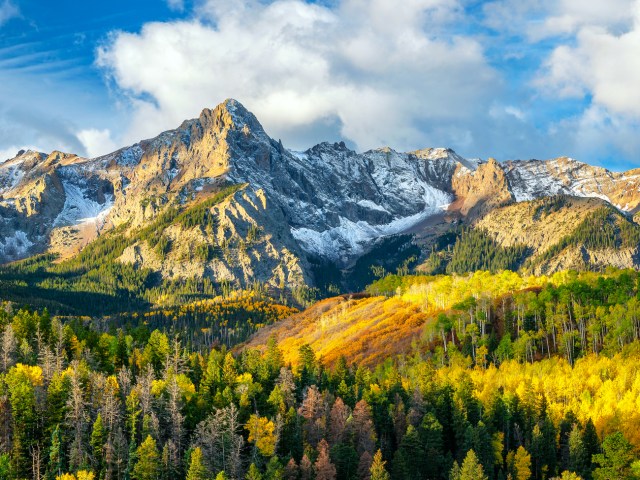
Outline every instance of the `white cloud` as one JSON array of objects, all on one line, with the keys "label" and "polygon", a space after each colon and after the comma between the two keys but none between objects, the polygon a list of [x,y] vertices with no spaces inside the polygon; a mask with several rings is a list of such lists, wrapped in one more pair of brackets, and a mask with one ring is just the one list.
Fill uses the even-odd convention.
[{"label": "white cloud", "polygon": [[10,0],[4,0],[0,5],[0,27],[9,20],[17,17],[20,15],[20,11],[18,7]]},{"label": "white cloud", "polygon": [[586,101],[585,110],[574,118],[560,122],[560,128],[570,132],[578,155],[599,156],[611,156],[612,152],[631,158],[637,158],[637,153],[640,148],[640,72],[640,0],[634,2],[626,2],[627,25],[624,29],[609,22],[606,16],[599,19],[594,16],[578,28],[571,42],[556,46],[544,64],[533,84],[542,92],[552,98],[571,98]]},{"label": "white cloud", "polygon": [[[194,117],[204,106],[213,106],[228,97],[237,98],[255,113],[270,134],[297,148],[296,132],[317,124],[337,124],[342,135],[364,149],[387,144],[399,148],[415,148],[443,141],[467,142],[500,86],[496,73],[488,64],[480,43],[471,37],[452,34],[446,30],[463,14],[456,0],[407,0],[400,8],[385,0],[343,0],[331,8],[295,0],[280,0],[267,4],[254,0],[235,1],[217,0],[201,4],[193,20],[146,24],[140,33],[117,32],[98,52],[97,62],[131,98],[134,116],[124,140],[130,142],[155,135],[161,130],[175,127],[185,118]],[[442,129],[451,132],[443,138]]]},{"label": "white cloud", "polygon": [[[610,113],[607,109],[596,105],[591,105],[579,116],[561,121],[556,127],[558,133],[562,135],[570,134],[574,144],[573,150],[579,158],[608,158],[609,167],[615,169],[625,166],[624,158],[632,158],[637,167],[637,154],[640,149],[640,119],[635,119]],[[620,162],[614,162],[610,159],[618,157]]]},{"label": "white cloud", "polygon": [[618,31],[629,27],[633,20],[633,15],[636,4],[636,0],[497,0],[486,3],[483,7],[486,24],[498,31],[524,36],[534,41],[556,36],[571,36],[584,27],[595,25],[614,31]]},{"label": "white cloud", "polygon": [[79,131],[76,135],[79,141],[80,141],[89,157],[97,157],[112,152],[117,149],[117,146],[112,139],[110,130],[106,129],[102,130],[94,129],[87,129]]},{"label": "white cloud", "polygon": [[592,103],[603,107],[616,114],[640,116],[640,39],[640,22],[637,22],[633,29],[620,35],[616,35],[598,28],[584,28],[578,35],[575,47],[561,46],[555,49],[537,83],[540,87],[565,96],[579,97],[589,93],[592,97]]}]

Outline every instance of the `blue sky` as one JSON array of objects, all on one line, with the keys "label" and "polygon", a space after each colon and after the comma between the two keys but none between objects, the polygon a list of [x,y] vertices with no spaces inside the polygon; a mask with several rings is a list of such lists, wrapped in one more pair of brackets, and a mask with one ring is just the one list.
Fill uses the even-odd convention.
[{"label": "blue sky", "polygon": [[58,149],[96,156],[171,128],[232,96],[256,114],[268,133],[292,148],[303,149],[324,140],[344,140],[359,151],[386,145],[401,150],[447,145],[466,157],[549,158],[564,155],[617,170],[640,166],[640,0],[493,0],[406,0],[400,4],[387,0],[338,0],[310,3],[299,0],[199,0],[79,2],[68,1],[0,0],[0,157],[11,157],[19,148]]}]

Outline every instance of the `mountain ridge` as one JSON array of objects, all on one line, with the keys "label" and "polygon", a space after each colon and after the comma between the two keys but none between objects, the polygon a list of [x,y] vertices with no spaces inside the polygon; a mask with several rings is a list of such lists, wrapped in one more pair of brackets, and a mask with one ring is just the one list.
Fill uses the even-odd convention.
[{"label": "mountain ridge", "polygon": [[[400,153],[386,146],[357,154],[343,143],[322,142],[302,152],[294,152],[268,136],[258,119],[236,100],[229,99],[212,109],[204,109],[198,118],[184,121],[178,128],[99,157],[89,159],[61,152],[43,153],[26,151],[0,165],[0,262],[14,261],[40,252],[55,252],[61,259],[70,258],[98,237],[121,227],[130,240],[167,212],[193,209],[230,185],[247,185],[207,208],[216,221],[207,226],[169,223],[153,235],[153,240],[139,239],[127,246],[117,260],[137,267],[153,269],[166,279],[210,278],[215,282],[226,281],[241,287],[256,281],[275,287],[294,288],[319,284],[310,266],[316,259],[346,268],[363,256],[380,239],[409,232],[426,257],[436,238],[461,223],[487,230],[499,244],[510,245],[499,230],[514,222],[492,214],[508,207],[556,195],[598,198],[615,206],[629,223],[640,208],[640,169],[623,172],[612,172],[564,157],[548,160],[497,161],[467,160],[448,148],[430,148]],[[632,247],[629,255],[615,265],[637,268],[637,253]],[[606,263],[607,256],[599,252],[595,268]],[[560,223],[563,234],[570,235],[572,226]],[[195,255],[195,251],[218,253]]]}]

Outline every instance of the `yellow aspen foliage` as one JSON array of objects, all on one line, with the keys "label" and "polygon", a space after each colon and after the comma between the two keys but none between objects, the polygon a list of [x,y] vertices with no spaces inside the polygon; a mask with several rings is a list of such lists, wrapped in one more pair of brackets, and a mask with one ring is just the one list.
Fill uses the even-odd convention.
[{"label": "yellow aspen foliage", "polygon": [[79,470],[75,475],[70,473],[65,473],[56,477],[56,480],[94,480],[95,476],[93,472],[83,470]]},{"label": "yellow aspen foliage", "polygon": [[529,453],[524,449],[521,445],[517,450],[514,457],[513,463],[513,467],[517,480],[529,480],[531,477],[531,457]]},{"label": "yellow aspen foliage", "polygon": [[275,428],[275,424],[267,418],[252,414],[244,428],[249,432],[248,441],[254,444],[261,454],[267,457],[273,456],[275,452],[276,443]]},{"label": "yellow aspen foliage", "polygon": [[30,366],[19,363],[15,365],[13,374],[16,378],[21,377],[25,379],[28,379],[32,386],[41,386],[43,383],[43,375],[42,368],[38,366]]}]

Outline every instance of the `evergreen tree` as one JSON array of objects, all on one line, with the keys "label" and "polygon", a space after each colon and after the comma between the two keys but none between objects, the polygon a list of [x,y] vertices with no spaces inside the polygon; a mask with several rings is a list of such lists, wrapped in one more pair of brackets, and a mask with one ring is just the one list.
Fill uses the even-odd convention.
[{"label": "evergreen tree", "polygon": [[569,434],[568,441],[568,460],[567,469],[584,477],[590,474],[590,460],[583,439],[583,434],[576,423]]},{"label": "evergreen tree", "polygon": [[488,478],[485,474],[481,464],[479,463],[478,459],[473,450],[469,450],[461,466],[455,463],[450,474],[450,480],[488,480]]},{"label": "evergreen tree", "polygon": [[245,479],[246,480],[262,480],[263,478],[262,474],[258,468],[255,463],[251,463],[251,464],[246,474]]},{"label": "evergreen tree", "polygon": [[277,456],[272,456],[267,464],[265,475],[265,480],[284,480],[284,469]]},{"label": "evergreen tree", "polygon": [[327,442],[323,438],[318,445],[318,456],[314,466],[316,474],[316,480],[336,480],[337,473],[336,468],[330,459]]},{"label": "evergreen tree", "polygon": [[62,475],[65,470],[63,453],[63,440],[61,431],[59,425],[56,425],[51,438],[51,444],[49,448],[49,462],[46,476],[47,480],[53,480],[58,476]]},{"label": "evergreen tree", "polygon": [[198,446],[191,452],[189,468],[187,473],[186,480],[206,480],[210,478],[209,472],[203,462],[202,450]]},{"label": "evergreen tree", "polygon": [[602,453],[593,456],[593,461],[597,466],[593,472],[593,478],[596,480],[607,480],[632,478],[631,464],[635,459],[632,446],[622,433],[617,432],[606,436],[602,444]]},{"label": "evergreen tree", "polygon": [[141,444],[138,448],[136,452],[137,461],[132,472],[132,478],[136,480],[153,480],[157,479],[160,473],[160,455],[157,449],[155,440],[149,435]]},{"label": "evergreen tree", "polygon": [[426,467],[426,458],[424,454],[424,446],[421,441],[417,431],[412,425],[409,425],[406,433],[398,450],[401,456],[401,460],[399,459],[403,466],[407,480],[420,480]]},{"label": "evergreen tree", "polygon": [[358,468],[359,460],[357,453],[353,446],[351,444],[343,443],[338,443],[331,448],[330,453],[330,457],[336,468],[338,480],[347,480],[351,478]]},{"label": "evergreen tree", "polygon": [[90,443],[92,456],[92,462],[95,472],[96,470],[100,477],[104,467],[104,457],[103,452],[106,439],[106,432],[103,423],[101,414],[99,412],[98,414],[92,428]]},{"label": "evergreen tree", "polygon": [[424,469],[423,474],[428,478],[438,478],[443,467],[443,427],[433,413],[428,413],[424,416],[420,425],[419,434],[423,448],[424,454],[430,461],[424,462]]}]

